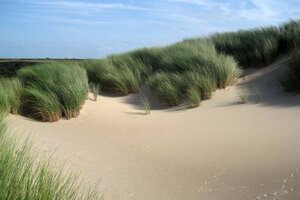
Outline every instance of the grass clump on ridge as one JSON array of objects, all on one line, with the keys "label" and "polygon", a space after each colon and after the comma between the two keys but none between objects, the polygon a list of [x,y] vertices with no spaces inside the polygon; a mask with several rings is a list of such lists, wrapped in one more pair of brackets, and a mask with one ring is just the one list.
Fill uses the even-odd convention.
[{"label": "grass clump on ridge", "polygon": [[[86,60],[80,64],[86,69],[89,77],[89,81],[101,85],[104,91],[117,92],[125,95],[131,93],[136,92],[143,83],[149,84],[151,90],[162,102],[172,106],[178,105],[185,99],[187,99],[186,92],[187,88],[192,88],[192,85],[206,84],[206,86],[202,86],[201,90],[195,86],[201,92],[201,97],[205,99],[212,93],[206,93],[202,91],[206,88],[215,87],[224,88],[233,83],[239,75],[239,70],[236,62],[233,57],[224,55],[217,52],[214,45],[211,41],[204,39],[198,39],[194,40],[187,40],[162,48],[149,48],[139,49],[128,53],[110,56],[105,59],[99,60]],[[187,72],[195,73],[195,76],[200,76],[200,82],[191,83],[188,86],[184,83],[188,81],[186,75]]]},{"label": "grass clump on ridge", "polygon": [[20,98],[22,87],[20,81],[16,78],[0,78],[0,108],[2,111],[2,112],[15,114],[19,114],[20,110],[21,101]]},{"label": "grass clump on ridge", "polygon": [[96,60],[87,60],[82,62],[81,65],[86,70],[89,77],[89,81],[101,85],[103,91],[109,92],[113,92],[118,93],[124,95],[131,93],[137,92],[143,81],[148,74],[148,70],[146,66],[141,62],[137,60],[132,58],[128,53],[123,55],[117,55],[111,56],[106,59]]},{"label": "grass clump on ridge", "polygon": [[50,200],[58,199],[69,200],[73,200],[77,199],[84,200],[100,199],[97,193],[87,187],[82,187],[76,176],[63,172],[63,168],[58,165],[53,165],[47,160],[43,159],[40,161],[36,160],[37,155],[32,153],[33,152],[31,146],[28,141],[23,143],[20,143],[10,135],[6,133],[6,128],[3,122],[3,114],[0,113],[0,170],[0,199],[8,199],[29,200],[33,199]]},{"label": "grass clump on ridge", "polygon": [[157,66],[153,67],[158,71],[162,71],[168,73],[178,73],[193,72],[205,76],[215,83],[219,88],[224,88],[232,83],[239,75],[239,70],[235,61],[231,56],[227,56],[222,54],[219,54],[216,50],[213,43],[207,40],[203,39],[197,39],[193,40],[187,40],[167,47],[163,50],[159,50],[162,52],[161,60]]},{"label": "grass clump on ridge", "polygon": [[18,72],[18,76],[24,87],[22,94],[22,106],[24,113],[39,120],[52,122],[54,121],[58,121],[61,116],[63,116],[68,119],[78,116],[81,108],[87,97],[89,87],[88,86],[88,81],[86,71],[78,66],[64,63],[48,63],[22,69]]},{"label": "grass clump on ridge", "polygon": [[200,105],[201,99],[207,99],[211,98],[213,92],[217,88],[225,88],[236,80],[239,76],[240,72],[234,59],[230,56],[226,56],[217,52],[213,44],[209,41],[202,39],[196,40],[187,40],[167,47],[164,53],[163,59],[159,68],[162,72],[154,74],[152,78],[150,78],[149,85],[152,91],[161,101],[170,105],[171,106],[178,105],[185,101],[192,102],[192,107],[196,107]]},{"label": "grass clump on ridge", "polygon": [[212,93],[216,90],[216,83],[211,80],[207,77],[203,75],[195,73],[190,71],[191,72],[187,72],[183,75],[185,82],[185,88],[189,89],[196,90],[198,91],[201,99],[209,99],[212,97]]},{"label": "grass clump on ridge", "polygon": [[241,66],[246,67],[263,66],[267,65],[276,59],[279,54],[280,37],[280,33],[277,27],[269,27],[265,28],[247,30],[243,30],[235,32],[219,33],[214,34],[210,38],[215,45],[218,51],[226,54],[231,55],[236,59]]},{"label": "grass clump on ridge", "polygon": [[300,92],[300,49],[297,49],[299,50],[295,50],[291,55],[291,58],[288,64],[288,70],[286,75],[281,81],[281,83],[284,88],[287,92]]},{"label": "grass clump on ridge", "polygon": [[183,79],[181,75],[176,73],[170,73],[160,72],[162,73],[157,73],[153,75],[150,79],[148,84],[154,95],[158,97],[161,102],[170,106],[175,106],[180,104],[183,98],[183,94],[184,84]]},{"label": "grass clump on ridge", "polygon": [[258,67],[265,66],[269,64],[273,61],[281,54],[288,53],[299,47],[300,37],[300,20],[291,20],[283,24],[278,27],[272,26],[261,28],[246,30],[242,30],[235,32],[217,33],[212,35],[210,38],[215,45],[218,51],[226,54],[231,55],[236,59],[241,66],[246,67]]},{"label": "grass clump on ridge", "polygon": [[300,20],[290,20],[290,21],[285,23],[280,26],[279,25],[280,35],[280,51],[283,53],[288,53],[296,49],[299,49],[300,47]]},{"label": "grass clump on ridge", "polygon": [[146,48],[138,49],[128,53],[131,57],[131,58],[136,60],[144,64],[147,68],[147,73],[151,72],[154,73],[160,71],[163,65],[163,61],[164,53],[165,48],[161,47],[154,47],[150,48]]},{"label": "grass clump on ridge", "polygon": [[187,89],[186,93],[187,95],[186,94],[187,98],[187,101],[188,107],[193,108],[200,106],[201,100],[201,94],[199,90],[195,87],[190,87],[192,88]]},{"label": "grass clump on ridge", "polygon": [[169,73],[163,72],[154,74],[150,79],[148,84],[154,95],[158,97],[160,101],[170,106],[176,106],[180,104],[185,102],[189,104],[189,107],[199,107],[201,100],[207,99],[211,98],[212,94],[216,89],[216,83],[209,78],[203,75],[190,71],[183,73]]}]

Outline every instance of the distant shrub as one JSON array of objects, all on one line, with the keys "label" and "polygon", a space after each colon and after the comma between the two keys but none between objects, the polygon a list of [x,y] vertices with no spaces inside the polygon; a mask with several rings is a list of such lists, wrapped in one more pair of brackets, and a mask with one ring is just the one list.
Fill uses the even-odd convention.
[{"label": "distant shrub", "polygon": [[23,84],[24,86],[24,90],[22,94],[23,106],[24,111],[29,115],[43,121],[57,121],[62,115],[68,119],[78,116],[81,108],[87,96],[88,90],[88,80],[85,70],[77,66],[64,63],[46,63],[48,64],[43,64],[33,67],[29,67],[22,69],[18,72],[18,76]]},{"label": "distant shrub", "polygon": [[291,52],[291,58],[288,64],[288,71],[284,78],[282,78],[281,83],[285,90],[289,92],[300,92],[300,48],[299,50],[295,50],[292,54]]}]

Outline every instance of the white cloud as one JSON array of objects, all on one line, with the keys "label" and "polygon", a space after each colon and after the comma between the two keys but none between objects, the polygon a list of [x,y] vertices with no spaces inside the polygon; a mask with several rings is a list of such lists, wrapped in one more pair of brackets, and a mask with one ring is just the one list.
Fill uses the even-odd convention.
[{"label": "white cloud", "polygon": [[123,10],[145,10],[145,8],[134,6],[128,4],[118,3],[100,3],[96,2],[76,1],[50,1],[32,0],[28,2],[34,4],[39,5],[50,6],[59,8],[70,9],[78,9],[82,10],[91,9],[109,9],[114,10],[112,9]]},{"label": "white cloud", "polygon": [[169,0],[167,1],[172,2],[183,3],[196,5],[204,8],[208,10],[213,10],[217,9],[219,13],[220,12],[226,14],[230,12],[230,8],[228,4],[223,2],[224,3],[217,2],[210,0]]},{"label": "white cloud", "polygon": [[281,16],[282,8],[283,5],[282,5],[277,2],[273,0],[253,0],[249,1],[253,4],[253,8],[249,8],[249,6],[246,6],[242,4],[241,7],[240,11],[238,13],[239,16],[248,20],[258,21],[256,20],[264,21],[268,21],[273,20]]},{"label": "white cloud", "polygon": [[[207,13],[208,19],[206,17],[205,20],[224,20],[224,24],[227,20],[238,21],[244,20],[258,24],[268,24],[281,22],[286,19],[287,14],[292,17],[300,17],[300,0],[251,0],[229,1],[203,0],[166,0],[166,1],[174,3],[189,4],[194,5],[199,7],[199,13]],[[181,14],[186,16],[186,18],[191,17],[191,13],[186,12]],[[194,18],[198,16],[193,15]]]}]

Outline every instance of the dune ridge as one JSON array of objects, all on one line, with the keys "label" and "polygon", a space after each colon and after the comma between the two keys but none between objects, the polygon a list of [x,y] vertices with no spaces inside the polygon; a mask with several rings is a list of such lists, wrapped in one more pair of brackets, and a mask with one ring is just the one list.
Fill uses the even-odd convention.
[{"label": "dune ridge", "polygon": [[[285,67],[289,57],[283,57],[264,69],[250,69],[239,79],[237,84],[215,92],[211,100],[202,102],[199,108],[187,110],[179,106],[167,109],[160,105],[154,97],[148,97],[152,105],[151,115],[144,115],[139,102],[141,96],[148,95],[147,88],[139,94],[131,94],[125,97],[99,96],[97,102],[87,101],[79,117],[68,121],[62,120],[56,123],[41,123],[19,116],[11,115],[6,119],[10,129],[30,135],[36,140],[35,148],[53,154],[55,158],[65,159],[68,166],[73,170],[80,173],[85,179],[93,183],[99,183],[99,190],[104,192],[106,199],[145,199],[149,200],[160,199],[164,200],[185,199],[223,200],[242,199],[298,199],[300,188],[300,148],[299,144],[300,134],[300,95],[285,93],[278,83],[278,78]],[[240,104],[240,96],[241,92],[249,97],[246,104]],[[259,101],[257,102],[257,87],[259,91]]]}]

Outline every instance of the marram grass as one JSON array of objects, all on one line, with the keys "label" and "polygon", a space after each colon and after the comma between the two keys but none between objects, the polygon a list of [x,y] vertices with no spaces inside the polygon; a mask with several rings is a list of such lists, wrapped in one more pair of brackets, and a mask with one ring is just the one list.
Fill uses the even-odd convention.
[{"label": "marram grass", "polygon": [[100,84],[92,83],[90,83],[90,87],[89,85],[90,89],[90,91],[93,95],[93,100],[96,101],[97,101],[99,93],[100,93],[101,88]]},{"label": "marram grass", "polygon": [[0,78],[0,108],[1,110],[6,112],[7,113],[9,112],[13,114],[19,114],[20,110],[21,101],[20,97],[22,88],[20,81],[16,78]]},{"label": "marram grass", "polygon": [[22,99],[23,111],[27,116],[46,122],[54,122],[59,120],[62,115],[61,108],[59,101],[55,93],[54,93],[50,91],[43,91],[38,89],[34,87],[27,87],[23,90]]},{"label": "marram grass", "polygon": [[288,70],[286,75],[282,78],[281,83],[284,89],[288,92],[300,92],[300,48],[299,50],[295,50],[292,54],[291,52],[291,58],[288,64]]},{"label": "marram grass", "polygon": [[210,38],[214,43],[218,51],[227,54],[232,55],[238,62],[241,66],[246,67],[264,66],[268,64],[273,61],[277,57],[279,53],[280,37],[280,33],[277,27],[268,27],[266,28],[255,29],[249,30],[242,30],[237,32],[219,33],[214,34]]},{"label": "marram grass", "polygon": [[[196,96],[191,94],[199,93],[201,100],[210,98],[215,88],[224,88],[234,83],[240,75],[239,65],[243,67],[256,66],[265,66],[277,58],[282,53],[286,53],[299,48],[300,36],[299,37],[300,24],[299,20],[292,20],[278,27],[274,26],[226,33],[218,33],[206,38],[189,39],[166,47],[138,49],[130,52],[109,56],[105,59],[93,60],[86,60],[79,63],[81,68],[71,63],[48,63],[22,69],[17,73],[24,87],[21,93],[21,102],[18,97],[14,103],[12,96],[20,94],[2,95],[0,99],[1,109],[9,112],[16,113],[20,111],[35,111],[30,114],[46,121],[56,121],[61,117],[70,118],[78,116],[83,103],[86,99],[88,88],[88,82],[97,85],[101,85],[101,90],[125,95],[137,92],[142,84],[149,84],[152,91],[162,102],[171,105],[177,105]],[[284,85],[289,85],[287,80]]]},{"label": "marram grass", "polygon": [[0,184],[0,199],[36,200],[92,200],[100,199],[100,197],[95,190],[90,189],[89,187],[83,186],[76,176],[68,173],[58,164],[50,163],[49,159],[36,159],[42,155],[33,154],[30,142],[26,141],[22,143],[14,138],[14,137],[6,133],[6,128],[3,122],[3,112],[0,117]]},{"label": "marram grass", "polygon": [[283,53],[288,53],[296,49],[299,49],[300,47],[300,20],[290,20],[290,21],[283,24],[279,27],[280,33],[280,51]]},{"label": "marram grass", "polygon": [[47,63],[31,67],[23,68],[18,72],[18,76],[22,83],[24,88],[22,92],[22,105],[23,113],[43,121],[58,121],[62,116],[68,119],[78,116],[81,108],[87,97],[89,87],[88,86],[88,80],[86,72],[84,69],[76,65],[63,63]]},{"label": "marram grass", "polygon": [[149,81],[149,86],[152,91],[153,94],[159,98],[161,102],[170,106],[174,106],[178,105],[182,102],[183,98],[183,94],[184,84],[181,74],[175,73],[167,73],[163,72],[161,73],[157,73],[152,76]]},{"label": "marram grass", "polygon": [[201,100],[201,93],[198,88],[194,87],[190,87],[192,88],[187,89],[186,94],[187,92],[187,106],[190,108],[194,108],[200,106]]},{"label": "marram grass", "polygon": [[151,110],[151,105],[147,97],[145,96],[141,98],[141,103],[144,109],[145,113],[145,115],[146,115],[150,114]]}]

